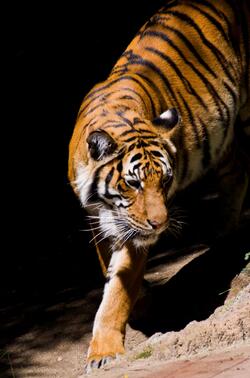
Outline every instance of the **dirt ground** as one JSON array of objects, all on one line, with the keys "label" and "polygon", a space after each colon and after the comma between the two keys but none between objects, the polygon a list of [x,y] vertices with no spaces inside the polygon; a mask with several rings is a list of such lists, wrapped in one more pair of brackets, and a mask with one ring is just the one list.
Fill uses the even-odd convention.
[{"label": "dirt ground", "polygon": [[[31,377],[61,378],[103,377],[111,378],[126,377],[145,377],[151,373],[161,369],[170,369],[170,364],[166,367],[164,363],[172,361],[178,364],[183,360],[194,361],[197,357],[203,359],[207,356],[214,356],[213,352],[231,351],[231,360],[248,353],[250,357],[250,263],[248,263],[241,273],[235,277],[227,294],[225,304],[219,307],[205,320],[189,322],[186,327],[178,331],[172,331],[164,333],[158,332],[149,337],[143,331],[128,325],[126,341],[127,354],[103,369],[95,371],[87,376],[84,372],[85,358],[89,340],[91,335],[91,327],[94,313],[101,294],[101,289],[91,291],[83,300],[78,300],[63,306],[65,314],[57,319],[57,326],[53,329],[49,328],[41,334],[36,328],[16,339],[14,343],[9,345],[7,358],[10,366],[10,371],[0,377],[18,377],[22,378]],[[191,252],[189,256],[176,258],[166,266],[157,265],[149,270],[145,277],[151,284],[152,290],[159,284],[163,285],[188,264],[206,254],[207,250],[202,248],[198,252]],[[81,324],[82,337],[77,340],[70,340],[62,339],[54,348],[48,347],[46,339],[50,340],[53,335],[56,339],[58,332],[62,332],[66,326],[70,328],[66,331],[75,334],[75,328]],[[58,304],[57,308],[47,308],[48,312],[58,310],[62,304]],[[145,306],[144,297],[141,306]],[[138,319],[133,322],[138,323]]]},{"label": "dirt ground", "polygon": [[[15,301],[15,305],[2,307],[0,313],[2,329],[1,333],[0,378],[80,378],[84,377],[131,378],[162,377],[209,378],[215,377],[218,372],[227,371],[225,378],[246,378],[250,353],[250,298],[249,225],[250,213],[248,209],[245,214],[240,229],[230,238],[209,246],[205,243],[198,242],[201,238],[201,234],[190,237],[190,229],[187,228],[182,242],[170,240],[168,245],[173,247],[166,249],[165,241],[157,246],[157,251],[153,250],[149,257],[145,277],[146,287],[132,315],[127,329],[126,342],[126,354],[102,369],[86,375],[85,371],[86,355],[94,317],[102,296],[102,281],[95,285],[90,281],[83,287],[67,285],[64,289],[58,289],[52,299],[45,301],[41,294],[34,294],[29,304]],[[54,273],[57,260],[52,270],[52,280],[56,280]],[[29,299],[32,287],[29,282]]]},{"label": "dirt ground", "polygon": [[[164,362],[186,360],[191,361],[198,357],[203,359],[215,351],[231,351],[231,360],[250,352],[250,263],[241,272],[234,280],[224,305],[219,307],[215,311],[208,319],[201,321],[192,321],[183,329],[178,332],[157,333],[147,339],[144,333],[128,326],[127,331],[126,345],[128,353],[110,366],[94,372],[88,376],[114,378],[119,377],[144,377],[148,374],[162,368]],[[37,340],[39,330],[34,330],[22,336],[9,346],[8,355],[9,362],[13,377],[44,377],[48,378],[57,377],[74,378],[87,376],[83,374],[87,347],[90,338],[91,320],[86,316],[88,311],[92,312],[92,299],[100,296],[99,290],[89,293],[84,300],[73,302],[64,310],[71,319],[71,327],[74,334],[74,327],[78,324],[80,314],[79,309],[85,309],[85,315],[87,322],[82,329],[82,337],[78,340],[67,341],[63,340],[53,349],[46,347],[46,338],[51,338],[51,333],[56,335],[59,329],[63,329],[68,321],[67,316],[58,320],[57,329],[49,329]],[[174,266],[179,269],[184,263],[183,259],[177,263],[170,264],[169,272],[173,273]],[[201,252],[189,256],[188,260],[198,258]],[[158,273],[154,270],[148,273],[148,277]],[[164,372],[171,367],[164,366]],[[55,307],[47,310],[54,311]],[[164,273],[159,271],[159,275]]]}]

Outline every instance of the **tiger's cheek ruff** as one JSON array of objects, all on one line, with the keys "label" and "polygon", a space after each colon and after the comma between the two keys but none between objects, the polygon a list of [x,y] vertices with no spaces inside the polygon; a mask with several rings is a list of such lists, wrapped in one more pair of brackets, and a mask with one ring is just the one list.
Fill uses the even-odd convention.
[{"label": "tiger's cheek ruff", "polygon": [[73,184],[75,185],[76,189],[76,190],[79,194],[79,196],[82,206],[84,207],[87,205],[90,198],[94,193],[91,193],[91,189],[93,182],[93,174],[91,169],[91,165],[85,165],[87,166],[79,165],[78,169],[77,170],[76,179]]},{"label": "tiger's cheek ruff", "polygon": [[99,216],[100,226],[102,230],[102,238],[114,237],[118,237],[119,235],[119,231],[115,221],[115,216],[114,212],[105,209],[101,209],[99,213]]}]

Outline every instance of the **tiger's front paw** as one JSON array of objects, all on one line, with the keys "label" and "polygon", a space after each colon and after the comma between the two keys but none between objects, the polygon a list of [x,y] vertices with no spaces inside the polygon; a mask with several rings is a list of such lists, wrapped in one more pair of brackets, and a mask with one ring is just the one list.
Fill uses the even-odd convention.
[{"label": "tiger's front paw", "polygon": [[89,373],[94,369],[98,369],[109,363],[120,356],[118,355],[124,354],[125,350],[123,344],[123,335],[119,334],[114,336],[113,332],[108,333],[110,334],[106,334],[106,337],[102,335],[102,337],[94,337],[91,342],[88,352],[86,371]]},{"label": "tiger's front paw", "polygon": [[93,356],[90,358],[88,358],[88,361],[86,367],[86,371],[88,375],[90,373],[94,370],[92,369],[97,369],[101,368],[106,365],[118,358],[119,354],[116,354],[116,356]]}]

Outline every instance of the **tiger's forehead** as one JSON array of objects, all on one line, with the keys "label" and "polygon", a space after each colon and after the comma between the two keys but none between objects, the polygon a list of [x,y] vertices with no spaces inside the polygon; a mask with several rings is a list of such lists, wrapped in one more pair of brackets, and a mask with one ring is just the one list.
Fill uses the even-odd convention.
[{"label": "tiger's forehead", "polygon": [[105,130],[108,133],[119,143],[134,144],[140,145],[140,143],[144,144],[148,140],[154,139],[158,136],[153,127],[150,121],[144,119],[139,117],[135,111],[131,110],[122,111],[120,108],[115,112],[113,108],[107,107],[103,109],[101,115],[96,116],[95,120],[95,124],[93,125],[93,129],[98,128]]},{"label": "tiger's forehead", "polygon": [[126,154],[123,160],[123,171],[124,175],[134,176],[141,180],[144,180],[151,177],[160,176],[164,173],[168,164],[167,161],[167,156],[163,150],[154,148],[152,149],[146,149],[141,147],[137,148],[127,154]]}]

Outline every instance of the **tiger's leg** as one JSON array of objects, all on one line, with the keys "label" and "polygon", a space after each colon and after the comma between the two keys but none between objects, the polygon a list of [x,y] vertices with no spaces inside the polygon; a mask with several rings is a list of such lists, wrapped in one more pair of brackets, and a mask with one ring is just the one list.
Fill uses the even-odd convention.
[{"label": "tiger's leg", "polygon": [[[98,233],[94,230],[92,230],[92,233],[95,239],[95,246],[98,258],[104,277],[108,276],[107,275],[107,272],[111,257],[112,253],[109,249],[109,243],[105,240],[98,243],[97,235]],[[144,313],[145,306],[149,305],[151,294],[150,288],[148,282],[144,279],[143,278],[142,282],[138,296],[137,295],[136,305],[133,309],[133,313],[132,315],[133,319],[138,318],[142,312],[143,311]]]},{"label": "tiger's leg", "polygon": [[245,165],[243,156],[237,151],[232,151],[232,152],[227,160],[220,168],[218,173],[219,181],[219,185],[221,197],[221,205],[220,212],[218,218],[218,226],[219,230],[218,236],[226,236],[232,231],[236,229],[238,225],[243,203],[247,192],[248,184],[248,176]]},{"label": "tiger's leg", "polygon": [[143,275],[147,254],[136,251],[132,248],[125,246],[120,250],[114,251],[107,272],[107,281],[104,288],[104,292],[102,301],[96,315],[93,328],[93,336],[89,347],[87,359],[88,362],[87,371],[91,370],[91,368],[99,367],[105,364],[110,358],[114,357],[118,354],[124,353],[124,347],[125,329],[130,313],[137,298]]}]

